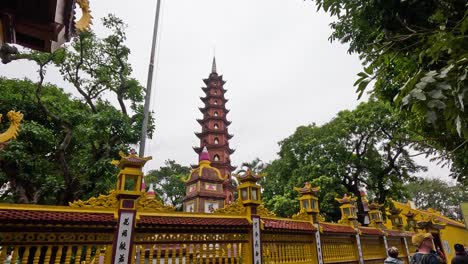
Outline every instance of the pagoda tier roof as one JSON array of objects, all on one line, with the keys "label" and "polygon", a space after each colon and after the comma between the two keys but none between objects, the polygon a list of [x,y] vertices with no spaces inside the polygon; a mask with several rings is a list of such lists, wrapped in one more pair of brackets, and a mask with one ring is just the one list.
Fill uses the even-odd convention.
[{"label": "pagoda tier roof", "polygon": [[[183,201],[189,200],[195,197],[210,198],[220,198],[218,199],[223,200],[227,197],[226,196],[223,192],[205,191],[197,191],[190,193],[184,197]],[[185,184],[189,184],[193,183],[198,182],[197,180],[193,180],[193,181],[188,182]]]},{"label": "pagoda tier roof", "polygon": [[[229,163],[231,162],[216,162],[215,161],[211,162],[211,164],[212,166],[217,168],[219,169],[223,169],[223,168],[228,170],[233,171],[238,167],[234,166],[233,166]],[[189,165],[194,169],[196,168],[200,165],[191,164],[193,165]]]},{"label": "pagoda tier roof", "polygon": [[230,110],[226,109],[224,105],[207,105],[209,106],[199,107],[199,110],[203,113],[205,113],[209,108],[213,108],[220,109],[224,110],[226,114],[229,113]]},{"label": "pagoda tier roof", "polygon": [[[203,87],[201,88],[208,96],[208,94],[211,88],[212,89],[214,88],[210,87]],[[225,93],[229,90],[222,87],[221,88],[222,94],[223,94]]]},{"label": "pagoda tier roof", "polygon": [[216,80],[221,82],[223,86],[226,82],[227,81],[223,80],[223,75],[211,74],[210,74],[209,78],[207,78],[203,79],[203,82],[207,85],[209,86],[210,81]]},{"label": "pagoda tier roof", "polygon": [[199,138],[200,138],[208,134],[213,134],[224,135],[228,138],[226,139],[230,139],[234,136],[233,135],[228,133],[227,130],[227,129],[220,130],[208,129],[203,130],[205,131],[199,132],[195,132],[195,135]]},{"label": "pagoda tier roof", "polygon": [[217,96],[213,95],[208,95],[210,96],[200,97],[201,101],[202,101],[206,104],[210,98],[213,98],[221,100],[225,103],[224,104],[228,102],[230,100],[223,97],[225,96],[220,95],[222,96],[215,95]]},{"label": "pagoda tier roof", "polygon": [[217,116],[209,116],[211,117],[206,117],[202,119],[197,119],[197,122],[201,125],[207,121],[212,120],[217,120],[222,121],[227,125],[225,126],[229,126],[232,122],[227,120],[226,119],[225,117]]},{"label": "pagoda tier roof", "polygon": [[[229,154],[233,154],[235,151],[235,149],[233,149],[229,148],[229,144],[227,143],[226,143],[222,145],[218,144],[207,144],[205,145],[210,151],[214,149],[226,149],[226,146]],[[202,152],[203,148],[204,147],[193,147],[194,151],[198,154],[200,154]]]},{"label": "pagoda tier roof", "polygon": [[213,161],[212,164],[213,167],[221,168],[225,168],[231,171],[233,171],[238,167],[234,166],[233,166],[229,163],[231,162],[217,162]]}]

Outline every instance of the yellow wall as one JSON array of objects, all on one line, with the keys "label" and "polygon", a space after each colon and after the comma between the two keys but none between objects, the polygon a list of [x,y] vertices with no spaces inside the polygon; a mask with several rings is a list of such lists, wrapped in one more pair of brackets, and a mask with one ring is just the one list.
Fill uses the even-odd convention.
[{"label": "yellow wall", "polygon": [[[459,244],[468,245],[468,230],[465,228],[456,227],[448,225],[445,228],[440,231],[441,238],[443,246],[444,246],[444,250],[450,263],[451,259],[455,256],[454,248],[454,244],[459,243]],[[448,249],[447,247],[448,244]]]},{"label": "yellow wall", "polygon": [[465,202],[461,204],[462,213],[465,220],[465,225],[468,229],[468,202]]},{"label": "yellow wall", "polygon": [[[444,228],[440,230],[440,237],[443,248],[449,262],[450,263],[451,259],[455,256],[454,249],[454,244],[458,243],[467,246],[468,244],[468,230],[465,223],[465,227],[460,227],[452,225],[448,223]],[[416,209],[411,208],[409,204],[405,204],[397,202],[394,202],[395,207],[403,210],[401,214],[404,226],[407,226],[407,219],[404,215],[410,210],[418,215],[415,218],[417,221],[422,220],[421,215],[434,215],[436,214],[427,211]],[[468,203],[462,204],[462,210],[465,210],[463,214],[468,214]],[[385,224],[386,228],[392,229],[392,226],[391,222],[388,218]]]}]

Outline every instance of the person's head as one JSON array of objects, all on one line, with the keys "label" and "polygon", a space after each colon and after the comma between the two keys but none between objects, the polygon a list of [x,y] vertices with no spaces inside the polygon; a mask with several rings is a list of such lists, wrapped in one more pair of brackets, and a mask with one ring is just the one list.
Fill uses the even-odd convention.
[{"label": "person's head", "polygon": [[387,251],[388,255],[389,256],[395,258],[397,258],[399,253],[397,248],[395,247],[390,247],[390,249],[389,247]]},{"label": "person's head", "polygon": [[464,253],[465,251],[464,246],[460,244],[459,245],[458,243],[454,245],[454,248],[455,252],[460,253]]},{"label": "person's head", "polygon": [[413,235],[412,240],[413,245],[419,249],[419,251],[423,250],[424,251],[430,251],[432,248],[433,250],[433,245],[432,241],[433,237],[431,233],[427,233],[423,234],[422,233],[418,233],[418,234]]}]

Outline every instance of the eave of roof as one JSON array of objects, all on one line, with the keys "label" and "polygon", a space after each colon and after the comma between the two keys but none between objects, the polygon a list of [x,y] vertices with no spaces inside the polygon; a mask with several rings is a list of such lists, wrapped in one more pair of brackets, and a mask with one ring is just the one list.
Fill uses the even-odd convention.
[{"label": "eave of roof", "polygon": [[314,226],[309,222],[304,222],[295,220],[283,219],[265,218],[261,218],[262,221],[266,230],[271,229],[289,230],[300,231],[309,231],[311,232],[316,230]]},{"label": "eave of roof", "polygon": [[320,226],[322,231],[325,233],[346,233],[355,234],[356,232],[356,230],[352,227],[348,225],[337,224],[331,223],[320,222]]}]

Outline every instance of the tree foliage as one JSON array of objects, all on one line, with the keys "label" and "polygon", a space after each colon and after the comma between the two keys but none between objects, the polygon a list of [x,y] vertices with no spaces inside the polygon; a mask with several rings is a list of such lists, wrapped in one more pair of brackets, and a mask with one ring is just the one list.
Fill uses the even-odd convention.
[{"label": "tree foliage", "polygon": [[418,179],[417,181],[409,183],[405,186],[408,191],[410,199],[415,202],[415,204],[418,208],[427,209],[431,208],[441,212],[444,215],[455,219],[462,220],[463,217],[460,208],[461,203],[468,200],[468,190],[461,185],[450,185],[441,179],[433,178],[431,179]]},{"label": "tree foliage", "polygon": [[153,183],[155,188],[155,191],[163,201],[165,203],[171,205],[175,207],[179,210],[182,210],[183,199],[186,193],[185,189],[185,185],[182,180],[189,175],[191,170],[190,167],[184,166],[177,163],[173,160],[166,160],[164,166],[157,170],[153,170],[149,172],[145,178],[145,182],[147,185]]},{"label": "tree foliage", "polygon": [[[112,188],[115,181],[116,169],[109,163],[113,158],[117,158],[118,151],[128,149],[131,144],[138,144],[142,119],[143,87],[131,77],[132,69],[128,62],[129,49],[125,45],[125,24],[119,19],[111,15],[102,20],[111,33],[106,38],[99,38],[92,32],[81,33],[67,49],[60,49],[51,54],[34,52],[20,56],[36,62],[38,66],[39,81],[35,83],[28,80],[16,80],[0,79],[2,90],[0,101],[0,111],[5,112],[12,109],[20,111],[24,114],[24,122],[18,139],[11,142],[0,154],[0,185],[8,186],[4,195],[16,202],[31,203],[50,203],[65,204],[76,199],[84,199],[107,191]],[[79,97],[73,97],[54,85],[44,83],[47,67],[57,67],[66,81],[78,92]],[[113,97],[120,103],[117,109],[110,101]],[[150,132],[154,129],[150,119]]]},{"label": "tree foliage", "polygon": [[349,44],[349,52],[359,54],[365,68],[359,74],[355,85],[360,97],[369,83],[375,83],[372,94],[381,100],[391,102],[396,107],[405,110],[405,118],[411,121],[411,127],[418,136],[415,140],[419,143],[420,150],[439,154],[441,159],[451,161],[452,176],[461,182],[465,181],[468,174],[468,116],[466,112],[468,101],[468,39],[466,34],[468,29],[468,3],[463,0],[383,0],[373,1],[367,0],[359,1],[337,0],[315,0],[316,5],[337,19],[330,25],[333,30],[330,40]]},{"label": "tree foliage", "polygon": [[364,187],[369,190],[374,190],[375,198],[381,203],[385,202],[387,197],[399,198],[403,195],[402,188],[403,183],[412,178],[414,173],[425,168],[415,165],[409,152],[410,143],[405,122],[386,104],[374,101],[362,103],[353,111],[342,111],[331,121],[321,126],[313,125],[299,127],[294,134],[280,142],[281,149],[279,153],[280,158],[272,162],[266,169],[268,175],[265,180],[264,189],[264,196],[270,209],[274,210],[281,204],[293,203],[296,194],[291,190],[295,186],[301,186],[306,182],[311,182],[321,187],[319,194],[321,205],[321,210],[328,219],[335,219],[339,216],[334,198],[342,195],[346,192],[358,196],[358,207],[362,213],[363,209],[360,199],[360,190]]}]

